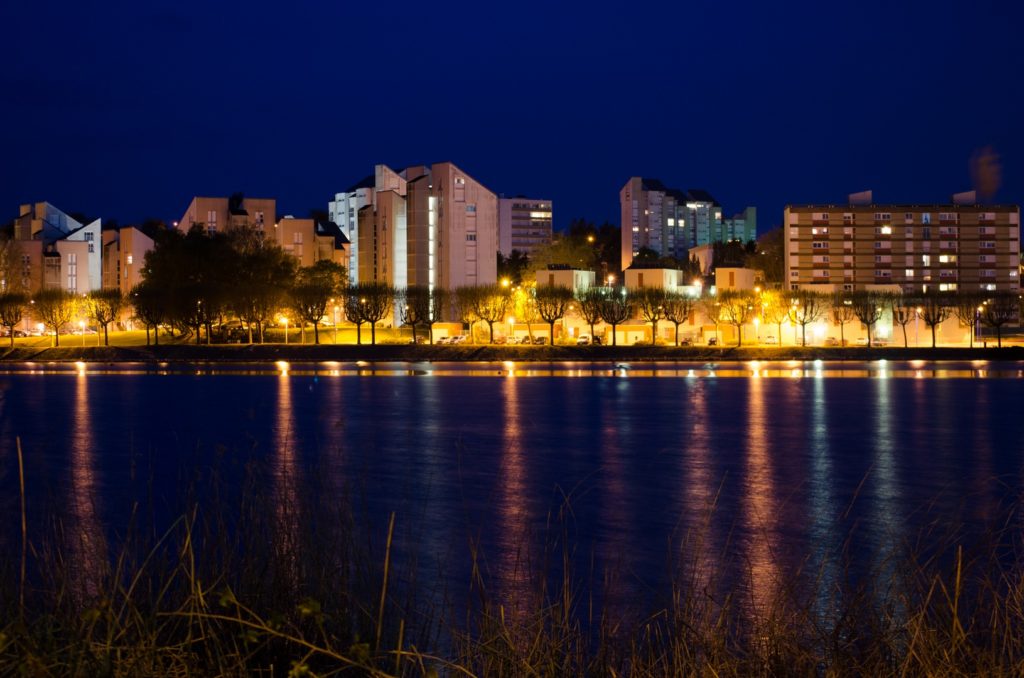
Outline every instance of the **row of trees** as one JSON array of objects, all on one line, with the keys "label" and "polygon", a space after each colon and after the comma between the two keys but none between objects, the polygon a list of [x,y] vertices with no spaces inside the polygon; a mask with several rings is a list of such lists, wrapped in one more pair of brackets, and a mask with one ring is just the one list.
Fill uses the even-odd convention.
[{"label": "row of trees", "polygon": [[728,292],[701,300],[702,309],[711,323],[732,323],[737,329],[738,344],[742,344],[742,328],[757,317],[765,323],[777,325],[780,339],[783,325],[788,322],[800,328],[802,345],[806,345],[806,326],[820,320],[829,320],[840,329],[841,344],[845,344],[845,325],[857,321],[866,329],[868,346],[873,344],[876,325],[888,314],[894,327],[900,326],[905,346],[909,346],[907,326],[918,318],[931,330],[933,348],[937,344],[936,336],[938,327],[951,317],[957,318],[961,326],[970,330],[970,343],[973,348],[976,327],[979,323],[995,330],[1000,348],[1003,327],[1018,321],[1020,314],[1020,297],[1013,293],[965,294],[939,293],[915,295],[871,291],[840,293],[830,295],[800,290],[789,292],[768,291],[763,293]]},{"label": "row of trees", "polygon": [[54,346],[59,346],[60,331],[73,322],[74,318],[81,318],[82,323],[88,322],[102,328],[105,344],[109,345],[109,326],[119,318],[125,305],[125,301],[119,290],[98,290],[84,296],[78,296],[60,289],[49,289],[41,291],[32,297],[20,292],[7,292],[0,294],[0,323],[7,331],[10,338],[10,345],[14,347],[15,327],[26,317],[32,317],[41,323],[53,333]]}]

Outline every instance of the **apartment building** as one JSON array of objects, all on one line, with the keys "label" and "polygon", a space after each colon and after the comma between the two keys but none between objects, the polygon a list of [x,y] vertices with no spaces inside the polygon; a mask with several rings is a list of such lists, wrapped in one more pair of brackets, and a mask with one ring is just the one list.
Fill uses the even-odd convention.
[{"label": "apartment building", "polygon": [[146,253],[154,248],[157,236],[156,227],[152,228],[139,226],[127,226],[103,231],[103,289],[118,289],[127,295],[133,287],[142,281],[142,270]]},{"label": "apartment building", "polygon": [[521,195],[511,198],[499,198],[498,203],[498,218],[499,250],[505,257],[510,256],[513,249],[530,255],[538,248],[548,245],[552,242],[553,212],[552,200],[543,199],[531,199]]},{"label": "apartment building", "polygon": [[259,233],[264,233],[276,223],[276,199],[249,198],[237,193],[230,197],[194,197],[183,215],[174,225],[180,230],[187,233],[195,224],[201,224],[209,234],[224,232],[237,228],[250,228]]},{"label": "apartment building", "polygon": [[622,268],[627,269],[641,248],[648,248],[663,256],[685,258],[689,249],[715,242],[724,242],[734,239],[749,240],[756,238],[756,210],[749,207],[740,214],[724,222],[721,207],[712,195],[703,189],[682,190],[669,188],[657,179],[632,177],[620,191]]},{"label": "apartment building", "polygon": [[353,282],[385,282],[400,288],[409,285],[439,286],[449,288],[497,282],[496,255],[498,246],[497,201],[496,195],[451,162],[445,162],[394,170],[384,165],[376,166],[371,185],[369,178],[338,194],[329,205],[329,213],[352,243],[350,276]]},{"label": "apartment building", "polygon": [[869,192],[863,202],[852,196],[850,204],[830,205],[791,205],[784,208],[785,278],[790,289],[810,288],[825,291],[850,291],[897,287],[907,293],[939,291],[1019,291],[1020,206],[952,202],[947,204],[880,204],[871,202]]},{"label": "apartment building", "polygon": [[62,289],[77,294],[84,294],[102,287],[102,255],[101,236],[102,224],[99,218],[85,225],[47,202],[20,205],[19,215],[14,222],[14,237],[20,261],[20,286],[30,292],[42,289]]},{"label": "apartment building", "polygon": [[348,241],[336,224],[310,219],[300,219],[287,215],[274,224],[273,230],[274,240],[281,248],[296,258],[298,266],[303,267],[311,266],[321,260],[328,260],[346,267],[349,263],[347,247]]}]

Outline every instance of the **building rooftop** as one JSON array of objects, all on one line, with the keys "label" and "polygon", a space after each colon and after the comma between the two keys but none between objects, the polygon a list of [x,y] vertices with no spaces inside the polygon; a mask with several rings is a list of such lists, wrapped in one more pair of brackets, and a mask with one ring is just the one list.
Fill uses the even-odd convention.
[{"label": "building rooftop", "polygon": [[833,209],[850,211],[883,209],[898,210],[924,209],[933,211],[940,210],[948,211],[985,209],[990,210],[1020,210],[1019,205],[1001,204],[992,204],[924,203],[871,203],[867,204],[855,203],[818,203],[814,204],[786,204],[784,209]]}]

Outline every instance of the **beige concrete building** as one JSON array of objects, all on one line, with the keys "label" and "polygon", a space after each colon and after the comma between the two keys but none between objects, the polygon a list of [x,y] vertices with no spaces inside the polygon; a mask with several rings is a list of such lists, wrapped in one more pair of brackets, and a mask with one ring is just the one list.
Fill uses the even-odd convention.
[{"label": "beige concrete building", "polygon": [[102,286],[102,266],[101,219],[96,219],[87,224],[83,224],[47,202],[20,205],[19,215],[14,222],[14,238],[20,259],[20,282],[29,293],[45,288],[59,288],[77,294],[85,294]]},{"label": "beige concrete building", "polygon": [[537,249],[550,244],[552,240],[553,216],[552,200],[527,198],[522,195],[511,198],[499,198],[498,203],[498,216],[499,250],[504,256],[509,256],[514,249],[530,255]]},{"label": "beige concrete building", "polygon": [[753,269],[745,268],[732,268],[718,267],[715,272],[715,287],[718,292],[727,291],[753,291],[759,284],[758,276],[760,272]]},{"label": "beige concrete building", "polygon": [[1020,207],[970,204],[911,205],[867,204],[788,206],[784,212],[785,278],[788,289],[808,288],[823,291],[876,289],[880,286],[895,286],[907,293],[939,291],[1019,291]]},{"label": "beige concrete building", "polygon": [[321,222],[311,219],[301,219],[285,216],[274,224],[273,233],[275,243],[295,257],[300,267],[311,266],[321,260],[328,260],[347,268],[349,261],[347,249],[348,241],[335,224]]},{"label": "beige concrete building", "polygon": [[638,290],[644,288],[660,288],[671,292],[682,291],[687,285],[689,281],[685,280],[683,272],[675,269],[653,268],[638,268],[632,267],[624,270],[624,283],[626,288],[630,290]]},{"label": "beige concrete building", "polygon": [[538,288],[543,286],[562,287],[569,289],[574,293],[585,291],[596,284],[596,275],[594,271],[565,268],[551,268],[536,272],[536,284]]},{"label": "beige concrete building", "polygon": [[276,199],[250,198],[237,195],[230,197],[194,197],[183,215],[174,225],[180,230],[186,233],[196,223],[202,224],[208,233],[224,232],[236,228],[251,228],[259,233],[264,233],[276,223]]},{"label": "beige concrete building", "polygon": [[330,214],[352,242],[350,258],[354,263],[349,275],[353,282],[379,281],[402,287],[410,285],[439,286],[449,288],[480,284],[493,284],[497,281],[496,258],[498,240],[496,196],[454,164],[447,162],[393,170],[385,165],[376,165],[374,175],[338,194],[329,205]]},{"label": "beige concrete building", "polygon": [[117,288],[124,294],[128,294],[133,287],[143,281],[141,271],[144,264],[145,255],[154,248],[154,233],[135,226],[128,226],[113,230],[103,231],[103,289]]}]

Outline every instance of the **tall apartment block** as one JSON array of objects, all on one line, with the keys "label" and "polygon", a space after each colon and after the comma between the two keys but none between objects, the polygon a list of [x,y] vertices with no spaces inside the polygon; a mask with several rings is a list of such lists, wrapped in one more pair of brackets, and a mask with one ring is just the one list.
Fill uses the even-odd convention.
[{"label": "tall apartment block", "polygon": [[521,196],[510,198],[499,198],[498,203],[498,219],[499,251],[507,257],[515,250],[531,255],[537,248],[550,244],[552,239],[553,213],[552,200],[532,199]]},{"label": "tall apartment block", "polygon": [[102,224],[100,218],[84,225],[48,202],[20,205],[19,215],[14,222],[14,238],[20,259],[20,280],[3,282],[5,288],[15,284],[30,293],[42,289],[63,289],[74,294],[84,294],[102,287],[102,245],[101,240]]},{"label": "tall apartment block", "polygon": [[258,232],[265,233],[276,221],[276,199],[250,198],[241,196],[221,197],[194,197],[183,216],[174,225],[185,233],[195,224],[201,223],[208,233],[222,232],[235,228],[252,228]]},{"label": "tall apartment block", "polygon": [[969,204],[958,201],[947,204],[875,204],[867,193],[862,201],[852,195],[850,204],[828,205],[793,205],[785,207],[785,279],[790,289],[806,288],[827,291],[852,291],[897,286],[906,293],[941,291],[1018,291],[1020,258],[1020,207]]},{"label": "tall apartment block", "polygon": [[669,188],[656,179],[632,177],[620,191],[622,254],[622,270],[628,268],[640,248],[648,248],[664,256],[686,258],[689,248],[734,239],[750,240],[756,238],[756,209],[749,208],[732,219],[723,223],[721,207],[711,194],[701,189],[680,190]]},{"label": "tall apartment block", "polygon": [[335,196],[329,207],[330,215],[352,242],[350,275],[353,282],[384,282],[399,287],[414,285],[451,288],[497,282],[496,253],[498,248],[497,201],[496,195],[452,163],[445,162],[394,170],[384,165],[376,166],[371,186],[368,179]]}]

